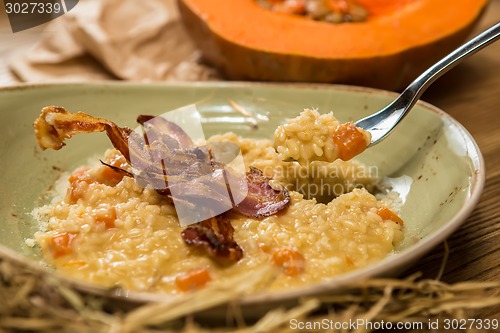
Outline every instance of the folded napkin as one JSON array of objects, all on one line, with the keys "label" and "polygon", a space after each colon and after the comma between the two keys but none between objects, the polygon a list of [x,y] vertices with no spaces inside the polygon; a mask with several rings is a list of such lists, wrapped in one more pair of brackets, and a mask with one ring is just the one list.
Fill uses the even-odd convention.
[{"label": "folded napkin", "polygon": [[183,27],[174,0],[102,0],[100,1],[82,1],[70,12],[56,19],[48,25],[42,38],[34,47],[27,52],[13,56],[9,61],[10,68],[21,80],[32,82],[63,81],[82,81],[115,79],[139,81],[164,81],[168,80],[189,81],[213,80],[220,78],[215,70],[201,63],[201,55]]}]

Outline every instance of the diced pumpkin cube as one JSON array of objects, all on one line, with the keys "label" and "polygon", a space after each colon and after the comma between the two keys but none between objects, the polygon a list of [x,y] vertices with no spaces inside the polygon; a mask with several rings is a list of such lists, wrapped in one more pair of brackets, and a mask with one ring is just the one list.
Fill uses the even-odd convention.
[{"label": "diced pumpkin cube", "polygon": [[62,233],[52,237],[50,240],[49,247],[51,248],[54,258],[58,258],[62,256],[71,254],[72,253],[72,249],[71,245],[72,241],[76,235],[75,234],[67,233]]},{"label": "diced pumpkin cube", "polygon": [[83,198],[87,190],[89,185],[93,181],[85,175],[90,168],[79,168],[73,172],[69,178],[69,182],[70,184],[67,191],[66,196],[66,200],[71,204],[76,203],[79,199]]},{"label": "diced pumpkin cube", "polygon": [[184,274],[177,276],[175,280],[176,286],[182,291],[188,291],[203,288],[211,279],[210,274],[206,268],[202,268],[197,270],[188,272]]},{"label": "diced pumpkin cube", "polygon": [[399,225],[403,225],[404,223],[403,221],[398,215],[388,208],[381,208],[377,211],[377,215],[378,215],[384,220],[390,220],[395,222],[399,224]]},{"label": "diced pumpkin cube", "polygon": [[333,139],[336,146],[337,146],[339,158],[344,161],[348,161],[359,154],[365,150],[369,143],[365,134],[352,123],[345,123],[337,128],[334,134]]},{"label": "diced pumpkin cube", "polygon": [[282,267],[283,272],[285,275],[294,276],[304,271],[305,269],[305,258],[298,252],[292,249],[288,248],[283,248],[273,253],[271,260],[271,262],[273,265]]}]

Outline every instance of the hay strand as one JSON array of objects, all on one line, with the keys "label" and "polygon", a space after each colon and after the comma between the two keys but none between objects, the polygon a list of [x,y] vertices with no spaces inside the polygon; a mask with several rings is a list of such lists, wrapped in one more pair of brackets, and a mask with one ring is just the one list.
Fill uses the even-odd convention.
[{"label": "hay strand", "polygon": [[[0,297],[6,302],[0,302],[0,332],[26,332],[43,333],[48,332],[105,333],[132,333],[184,332],[188,333],[221,332],[251,333],[256,332],[291,332],[291,320],[320,323],[324,320],[338,322],[362,319],[366,321],[407,322],[428,322],[429,318],[465,318],[470,311],[500,305],[500,281],[478,282],[471,281],[449,284],[436,280],[422,279],[419,273],[403,279],[371,279],[346,285],[342,293],[308,298],[291,308],[279,307],[271,310],[251,325],[246,325],[243,314],[235,301],[256,288],[265,288],[276,272],[269,269],[254,271],[234,279],[224,287],[217,286],[186,294],[161,302],[123,306],[123,302],[107,297],[90,294],[77,290],[50,274],[35,274],[26,267],[0,257]],[[201,320],[191,315],[214,307],[231,304],[226,325]],[[342,329],[337,332],[370,332],[367,328],[362,327],[354,330]]]}]

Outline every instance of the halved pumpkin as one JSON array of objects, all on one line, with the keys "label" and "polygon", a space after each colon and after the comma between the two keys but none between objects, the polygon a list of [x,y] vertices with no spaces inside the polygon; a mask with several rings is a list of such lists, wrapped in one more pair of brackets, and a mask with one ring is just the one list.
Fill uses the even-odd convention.
[{"label": "halved pumpkin", "polygon": [[429,66],[458,46],[465,40],[487,4],[487,0],[356,0],[369,12],[366,22],[340,23],[336,24],[316,21],[300,16],[274,12],[261,6],[256,0],[178,0],[181,15],[186,27],[207,60],[221,71],[228,79],[274,81],[339,83],[369,86],[393,90],[398,90],[415,78]]}]

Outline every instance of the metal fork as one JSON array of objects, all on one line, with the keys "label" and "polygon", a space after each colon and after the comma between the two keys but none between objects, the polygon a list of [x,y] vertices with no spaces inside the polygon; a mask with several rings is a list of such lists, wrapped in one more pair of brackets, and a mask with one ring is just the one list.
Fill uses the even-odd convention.
[{"label": "metal fork", "polygon": [[500,37],[500,22],[493,26],[467,42],[446,56],[428,69],[416,79],[390,104],[381,110],[369,116],[357,121],[355,125],[370,132],[372,138],[369,147],[378,143],[388,135],[395,127],[407,114],[415,104],[427,88],[437,79],[466,58],[499,39]]}]

